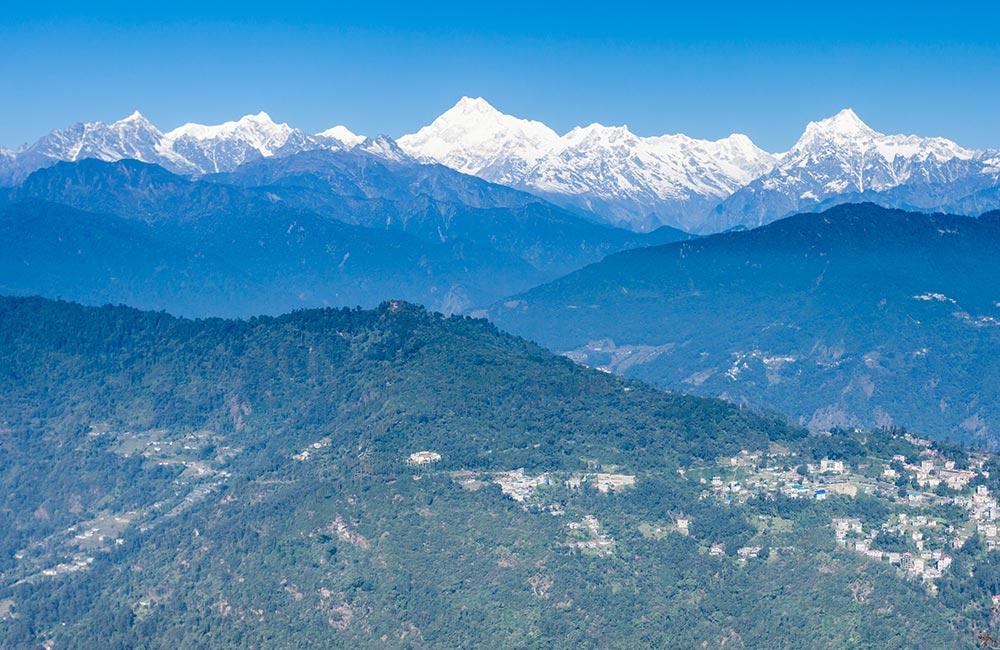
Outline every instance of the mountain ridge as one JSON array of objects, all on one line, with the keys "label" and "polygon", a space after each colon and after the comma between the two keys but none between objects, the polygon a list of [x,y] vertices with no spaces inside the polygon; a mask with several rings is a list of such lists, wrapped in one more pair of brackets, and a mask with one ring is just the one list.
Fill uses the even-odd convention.
[{"label": "mountain ridge", "polygon": [[660,386],[784,411],[814,428],[905,425],[920,432],[994,447],[1000,444],[1000,415],[992,377],[1000,376],[995,350],[1000,346],[1000,295],[993,280],[993,265],[1000,253],[1000,211],[974,217],[888,210],[872,204],[848,205],[778,220],[763,227],[615,254],[554,282],[506,299],[487,312],[498,325],[585,363],[650,381]]},{"label": "mountain ridge", "polygon": [[945,138],[882,134],[865,124],[851,108],[828,118],[808,123],[798,141],[786,152],[770,153],[759,148],[745,135],[735,134],[716,141],[701,140],[683,135],[637,136],[625,126],[577,126],[561,136],[543,123],[503,114],[483,99],[464,97],[428,125],[395,141],[385,136],[364,138],[339,125],[313,135],[274,121],[263,112],[213,126],[187,124],[163,134],[137,112],[113,124],[82,123],[54,132],[14,152],[0,151],[0,185],[15,185],[31,172],[60,160],[131,158],[161,165],[176,173],[194,176],[235,171],[240,165],[309,151],[360,148],[389,160],[413,159],[443,164],[455,170],[528,192],[583,215],[597,215],[608,224],[648,232],[662,225],[702,234],[762,225],[797,212],[812,211],[847,201],[873,200],[887,207],[935,211],[947,210],[984,211],[1000,207],[1000,170],[997,150],[969,150]]},{"label": "mountain ridge", "polygon": [[[191,315],[243,315],[280,312],[297,307],[332,305],[374,305],[392,294],[450,312],[461,311],[569,272],[619,249],[686,238],[687,234],[667,229],[642,235],[589,221],[528,194],[437,166],[390,159],[357,147],[350,150],[314,150],[247,163],[236,172],[191,178],[137,160],[60,162],[32,173],[18,188],[0,194],[6,238],[4,283],[9,292],[59,296],[91,302],[124,302]],[[113,240],[103,229],[119,222],[153,240],[150,259],[161,260],[152,266],[131,248],[100,244]],[[129,279],[129,268],[151,288],[147,295]],[[88,243],[83,223],[94,224],[94,241]],[[165,246],[177,252],[175,261],[157,252]],[[49,252],[28,242],[54,241]],[[87,215],[75,219],[66,212],[70,207]],[[204,296],[196,288],[207,282]]]}]

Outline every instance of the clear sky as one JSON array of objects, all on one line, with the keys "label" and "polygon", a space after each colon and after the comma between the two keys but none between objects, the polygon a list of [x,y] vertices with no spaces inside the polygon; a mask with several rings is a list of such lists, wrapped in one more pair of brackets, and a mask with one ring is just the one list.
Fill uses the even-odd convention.
[{"label": "clear sky", "polygon": [[366,135],[382,133],[397,137],[426,124],[464,95],[483,96],[503,112],[544,121],[558,131],[593,122],[623,124],[642,135],[683,132],[696,137],[715,138],[742,131],[767,150],[786,150],[809,122],[849,106],[878,131],[947,136],[968,147],[1000,147],[1000,10],[996,3],[934,2],[685,2],[673,8],[669,3],[605,2],[387,2],[367,1],[302,3],[292,0],[271,3],[149,2],[8,2],[0,12],[0,144],[13,148],[76,121],[113,121],[138,109],[164,131],[188,121],[215,123],[264,109],[277,120],[314,132],[339,123]]}]

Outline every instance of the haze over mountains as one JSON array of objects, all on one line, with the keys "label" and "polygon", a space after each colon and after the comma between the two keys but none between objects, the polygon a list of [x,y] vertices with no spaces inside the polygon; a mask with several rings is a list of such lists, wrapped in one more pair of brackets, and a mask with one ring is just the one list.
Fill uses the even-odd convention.
[{"label": "haze over mountains", "polygon": [[884,206],[923,211],[946,210],[974,215],[1000,206],[1000,152],[973,151],[945,139],[882,134],[865,125],[849,108],[830,118],[810,123],[797,143],[786,153],[769,153],[755,146],[745,135],[736,134],[714,142],[678,134],[642,138],[623,126],[590,125],[576,128],[561,136],[544,124],[503,114],[483,99],[464,98],[429,125],[394,142],[384,136],[368,140],[340,125],[314,135],[274,121],[264,112],[215,126],[188,124],[163,134],[138,113],[113,124],[87,123],[56,131],[15,152],[0,151],[0,185],[17,185],[33,171],[61,161],[74,161],[92,157],[110,161],[127,158],[158,164],[178,174],[199,175],[233,171],[241,165],[318,149],[345,150],[356,146],[383,157],[441,163],[463,173],[530,192],[588,217],[642,232],[667,224],[690,232],[707,233],[761,225],[796,212],[818,210],[838,203],[868,200]]},{"label": "haze over mountains", "polygon": [[[995,159],[942,139],[879,135],[849,111],[810,125],[792,151],[772,156],[738,134],[713,143],[680,136],[637,137],[624,127],[590,126],[565,134],[499,113],[482,100],[465,99],[426,129],[401,139],[357,136],[341,126],[311,135],[257,114],[217,126],[189,125],[163,134],[137,113],[115,124],[79,124],[1,158],[11,185],[0,194],[0,481],[0,646],[7,647],[559,647],[971,647],[997,621],[999,456],[953,443],[1000,449],[1000,211],[978,213],[1000,198]],[[864,198],[916,207],[944,201],[964,206],[967,216],[906,211],[853,202]],[[702,238],[661,223],[669,219],[692,230],[729,229]]]},{"label": "haze over mountains", "polygon": [[503,329],[529,337],[580,362],[636,377],[671,389],[781,410],[812,428],[905,426],[939,438],[949,437],[995,448],[1000,446],[1000,356],[1000,288],[995,262],[1000,258],[1000,211],[973,217],[888,210],[870,204],[850,204],[818,214],[798,214],[763,227],[622,253],[497,305],[489,315]]},{"label": "haze over mountains", "polygon": [[0,293],[70,298],[92,304],[121,303],[191,315],[255,315],[311,306],[375,305],[390,296],[413,300],[445,312],[463,311],[552,279],[624,248],[673,241],[686,235],[668,228],[644,235],[599,224],[532,196],[436,165],[417,164],[383,140],[374,139],[349,150],[317,150],[259,159],[229,173],[192,179],[137,160],[61,162],[32,173],[17,187],[0,194],[0,226],[6,246],[0,260]]}]

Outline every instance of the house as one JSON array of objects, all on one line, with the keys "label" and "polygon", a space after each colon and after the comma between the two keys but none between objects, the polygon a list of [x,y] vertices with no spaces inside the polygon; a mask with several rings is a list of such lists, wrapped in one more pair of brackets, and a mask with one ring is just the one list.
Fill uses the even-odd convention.
[{"label": "house", "polygon": [[782,488],[782,492],[787,496],[794,498],[808,498],[810,491],[806,486],[799,484],[787,484]]},{"label": "house", "polygon": [[834,518],[832,521],[834,528],[837,533],[844,533],[851,532],[862,533],[862,522],[856,518]]},{"label": "house", "polygon": [[843,461],[824,459],[820,461],[819,471],[822,473],[837,473],[841,474],[845,472],[845,466]]},{"label": "house", "polygon": [[634,475],[615,474],[603,473],[597,473],[593,482],[598,490],[603,493],[607,493],[610,491],[618,491],[622,490],[626,487],[635,485],[636,479]]},{"label": "house", "polygon": [[406,462],[412,465],[427,465],[441,460],[441,455],[432,451],[419,451],[409,455]]}]

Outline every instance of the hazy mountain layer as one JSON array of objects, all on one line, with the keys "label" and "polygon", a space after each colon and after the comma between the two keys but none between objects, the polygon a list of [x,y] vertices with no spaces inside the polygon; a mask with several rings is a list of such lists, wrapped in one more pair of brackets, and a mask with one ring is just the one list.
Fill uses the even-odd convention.
[{"label": "hazy mountain layer", "polygon": [[489,312],[499,325],[586,363],[646,379],[664,387],[781,409],[811,427],[901,425],[941,438],[950,437],[995,447],[1000,443],[1000,362],[1000,294],[996,265],[1000,249],[1000,212],[977,218],[909,213],[864,205],[844,205],[819,214],[799,215],[753,230],[618,254],[557,281],[508,299]]}]

